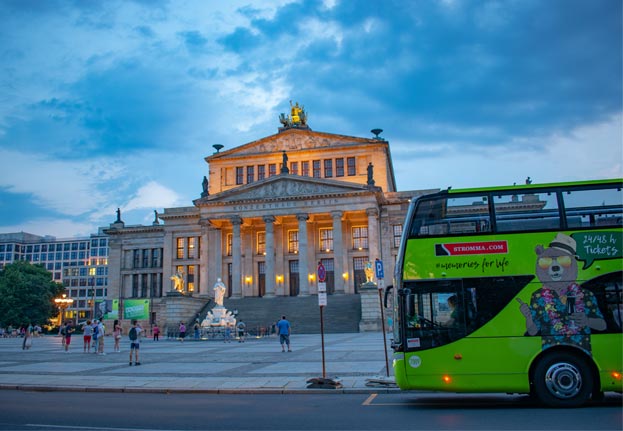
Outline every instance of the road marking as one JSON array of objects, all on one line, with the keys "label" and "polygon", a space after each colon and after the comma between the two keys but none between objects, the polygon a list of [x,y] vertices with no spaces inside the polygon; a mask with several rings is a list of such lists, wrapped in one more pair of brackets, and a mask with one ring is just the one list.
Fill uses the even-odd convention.
[{"label": "road marking", "polygon": [[[88,430],[111,431],[148,431],[154,429],[130,428],[107,427],[85,426],[72,426],[64,425],[42,424],[25,424],[24,426],[28,427],[48,429],[55,429],[78,430]],[[184,431],[176,429],[177,430],[159,430],[162,431]]]},{"label": "road marking", "polygon": [[377,393],[373,393],[361,404],[366,406],[371,404],[373,400],[377,397],[378,394]]}]

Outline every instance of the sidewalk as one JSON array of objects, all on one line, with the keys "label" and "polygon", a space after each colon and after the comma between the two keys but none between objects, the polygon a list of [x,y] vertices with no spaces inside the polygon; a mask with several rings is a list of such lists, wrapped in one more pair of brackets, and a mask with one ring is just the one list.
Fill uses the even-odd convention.
[{"label": "sidewalk", "polygon": [[[121,353],[113,353],[113,337],[105,337],[105,356],[83,353],[82,335],[73,336],[69,354],[63,351],[60,337],[45,336],[34,339],[32,349],[25,351],[21,350],[22,338],[0,338],[0,389],[96,391],[147,392],[260,393],[342,393],[393,392],[399,390],[391,385],[367,386],[368,379],[386,379],[382,333],[353,333],[349,334],[324,334],[326,377],[340,381],[341,389],[307,389],[307,379],[322,377],[322,354],[320,334],[294,334],[291,339],[293,352],[282,353],[277,337],[247,338],[246,343],[215,341],[195,341],[189,338],[184,342],[162,339],[158,342],[143,340],[140,350],[140,366],[128,365],[129,341],[126,335],[121,342]],[[389,366],[391,375],[391,350],[388,345]]]}]

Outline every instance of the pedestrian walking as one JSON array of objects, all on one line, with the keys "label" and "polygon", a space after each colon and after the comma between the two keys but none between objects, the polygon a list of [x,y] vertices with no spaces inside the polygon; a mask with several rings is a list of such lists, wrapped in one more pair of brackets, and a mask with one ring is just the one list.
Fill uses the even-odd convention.
[{"label": "pedestrian walking", "polygon": [[160,329],[157,324],[158,323],[155,323],[152,329],[153,339],[153,341],[158,341],[159,339]]},{"label": "pedestrian walking", "polygon": [[93,329],[91,320],[87,320],[83,327],[83,331],[84,353],[88,353],[90,351],[91,347],[92,337],[93,333]]},{"label": "pedestrian walking", "polygon": [[72,322],[70,320],[66,322],[64,330],[64,346],[65,352],[69,353],[69,347],[71,343],[71,336],[74,331],[74,328]]},{"label": "pedestrian walking", "polygon": [[119,320],[114,320],[113,328],[114,348],[114,352],[120,353],[120,342],[122,335],[122,327],[119,322]]},{"label": "pedestrian walking", "polygon": [[194,337],[197,341],[200,337],[200,326],[198,320],[194,323]]},{"label": "pedestrian walking", "polygon": [[182,322],[180,322],[179,327],[179,333],[180,341],[183,342],[186,334],[186,327],[184,323]]},{"label": "pedestrian walking", "polygon": [[231,342],[231,327],[229,323],[226,323],[224,330],[224,342],[227,343]]},{"label": "pedestrian walking", "polygon": [[285,347],[287,346],[288,353],[292,351],[290,347],[290,340],[291,326],[289,321],[287,320],[285,315],[283,315],[280,321],[277,322],[277,329],[279,336],[282,352],[285,352]]},{"label": "pedestrian walking", "polygon": [[243,343],[245,340],[245,333],[246,325],[241,319],[237,324],[236,329],[237,327],[237,331],[238,339],[239,343]]},{"label": "pedestrian walking", "polygon": [[130,342],[129,365],[132,366],[132,355],[134,352],[134,365],[136,366],[141,365],[139,358],[139,352],[140,346],[141,334],[143,330],[136,320],[132,320],[132,326],[129,331],[128,335]]}]

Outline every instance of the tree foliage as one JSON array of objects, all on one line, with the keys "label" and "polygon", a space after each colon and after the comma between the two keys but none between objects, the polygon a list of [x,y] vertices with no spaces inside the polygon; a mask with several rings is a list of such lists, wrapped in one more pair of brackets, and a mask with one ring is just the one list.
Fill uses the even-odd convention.
[{"label": "tree foliage", "polygon": [[5,326],[9,325],[18,326],[30,323],[42,325],[48,323],[49,319],[59,313],[53,299],[65,292],[63,285],[52,280],[52,275],[42,265],[35,265],[22,261],[18,261],[4,267],[0,274],[0,325]]}]

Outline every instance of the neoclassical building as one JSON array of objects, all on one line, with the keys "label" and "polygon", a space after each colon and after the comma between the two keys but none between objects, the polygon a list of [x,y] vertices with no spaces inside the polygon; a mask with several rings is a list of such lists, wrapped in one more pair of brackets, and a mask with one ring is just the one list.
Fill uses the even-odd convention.
[{"label": "neoclassical building", "polygon": [[215,152],[205,158],[209,173],[204,177],[200,196],[189,207],[169,208],[157,213],[152,226],[126,226],[120,217],[104,231],[109,237],[109,297],[118,298],[121,308],[124,301],[141,299],[149,304],[150,321],[172,316],[170,308],[182,297],[186,300],[186,313],[200,308],[202,299],[213,297],[212,288],[219,278],[227,285],[229,299],[308,296],[317,294],[317,268],[320,261],[326,269],[327,293],[337,295],[355,295],[365,280],[364,267],[366,261],[383,260],[386,277],[391,280],[409,199],[426,191],[397,192],[389,142],[378,136],[382,130],[373,130],[374,137],[364,138],[312,131],[307,124],[305,111],[296,104],[288,115],[281,114],[279,133],[230,149],[214,144]]}]

